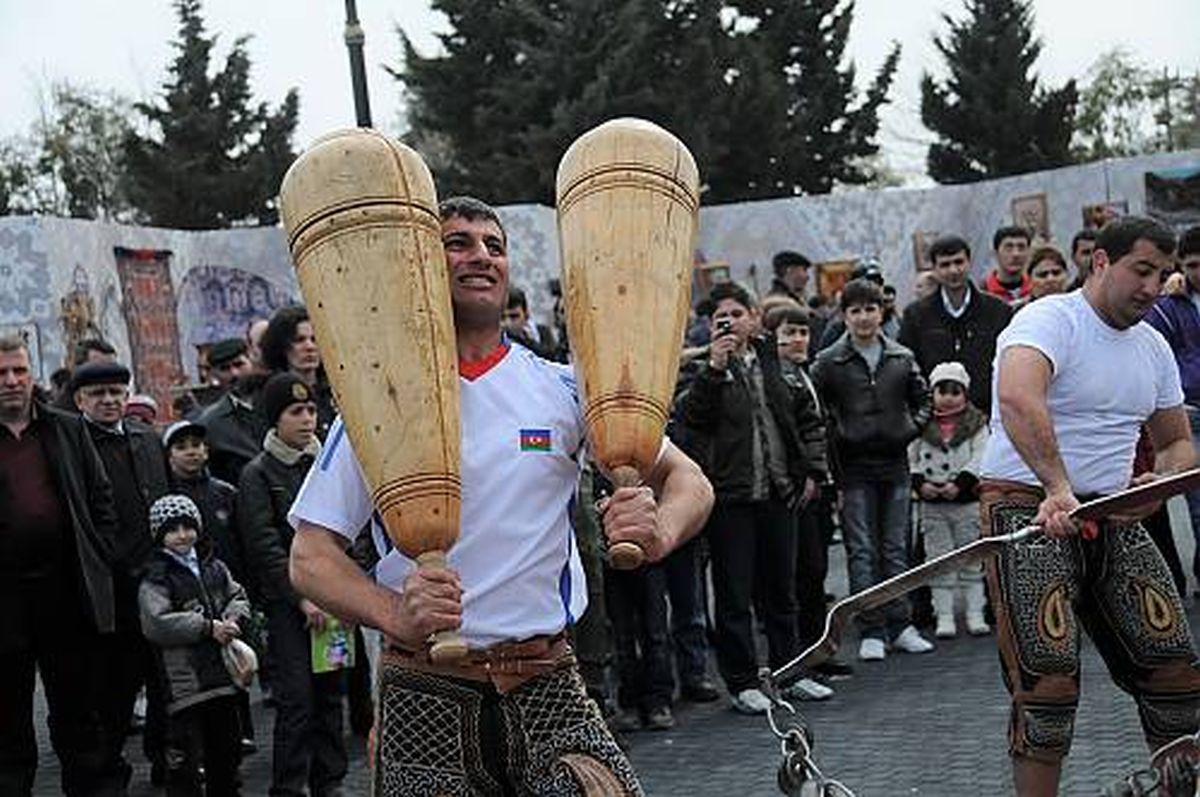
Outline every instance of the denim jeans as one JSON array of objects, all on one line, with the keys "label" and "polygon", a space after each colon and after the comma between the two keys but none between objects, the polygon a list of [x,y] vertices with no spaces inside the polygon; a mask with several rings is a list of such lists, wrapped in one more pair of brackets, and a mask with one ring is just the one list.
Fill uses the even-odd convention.
[{"label": "denim jeans", "polygon": [[[906,570],[908,566],[908,534],[910,503],[910,487],[907,478],[896,481],[875,481],[847,484],[843,489],[842,525],[851,593],[859,592]],[[863,613],[858,619],[863,638],[892,639],[910,622],[910,609],[907,598],[902,597],[880,608]]]}]

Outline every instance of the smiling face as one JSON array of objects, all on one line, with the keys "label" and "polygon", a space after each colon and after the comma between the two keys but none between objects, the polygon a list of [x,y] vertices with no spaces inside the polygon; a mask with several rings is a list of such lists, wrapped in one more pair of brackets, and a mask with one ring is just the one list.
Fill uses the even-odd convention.
[{"label": "smiling face", "polygon": [[495,327],[499,322],[507,300],[509,269],[506,241],[502,230],[494,221],[484,218],[471,220],[460,216],[452,216],[442,221],[442,238],[451,286],[451,296],[456,323],[470,328]]}]

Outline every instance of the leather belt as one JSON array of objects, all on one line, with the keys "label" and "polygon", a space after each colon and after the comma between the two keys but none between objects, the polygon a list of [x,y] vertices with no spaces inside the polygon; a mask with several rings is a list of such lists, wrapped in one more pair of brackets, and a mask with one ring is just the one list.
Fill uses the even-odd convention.
[{"label": "leather belt", "polygon": [[449,663],[435,663],[429,657],[428,650],[411,651],[389,643],[383,653],[384,661],[408,669],[440,676],[493,684],[500,693],[508,693],[538,675],[575,664],[575,655],[564,630],[554,635],[534,637],[526,640],[501,643],[482,650],[471,650],[463,659]]}]

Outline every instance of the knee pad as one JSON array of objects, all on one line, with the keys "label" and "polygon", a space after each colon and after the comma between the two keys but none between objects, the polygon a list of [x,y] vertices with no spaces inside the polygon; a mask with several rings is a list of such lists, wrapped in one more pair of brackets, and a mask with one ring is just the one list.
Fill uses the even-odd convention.
[{"label": "knee pad", "polygon": [[1075,705],[1026,704],[1014,709],[1016,726],[1013,730],[1012,753],[1039,760],[1054,763],[1065,757],[1069,752],[1073,735]]},{"label": "knee pad", "polygon": [[1159,747],[1179,737],[1196,733],[1200,724],[1200,693],[1189,693],[1180,695],[1142,695],[1137,700],[1140,718],[1145,736],[1151,747]]}]

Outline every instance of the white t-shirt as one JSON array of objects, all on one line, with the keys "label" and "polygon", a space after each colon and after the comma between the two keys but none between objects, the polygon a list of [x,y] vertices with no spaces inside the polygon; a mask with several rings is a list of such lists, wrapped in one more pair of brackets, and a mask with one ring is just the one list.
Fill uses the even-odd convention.
[{"label": "white t-shirt", "polygon": [[1047,399],[1057,441],[1074,492],[1080,495],[1113,493],[1128,487],[1141,424],[1157,410],[1180,406],[1184,402],[1179,375],[1171,350],[1160,334],[1145,322],[1120,331],[1105,323],[1078,290],[1070,293],[1045,297],[1022,308],[999,337],[993,369],[991,436],[983,459],[982,477],[1039,485],[1039,480],[1017,453],[1001,422],[998,398],[998,367],[1005,349],[1019,345],[1032,347],[1047,357],[1053,368]]},{"label": "white t-shirt", "polygon": [[[472,380],[460,375],[462,500],[460,536],[448,553],[448,563],[461,577],[464,592],[462,635],[472,649],[558,631],[583,613],[588,603],[585,578],[574,539],[571,517],[585,434],[574,375],[568,367],[543,360],[519,345],[511,345],[500,361]],[[374,574],[379,583],[398,589],[416,564],[391,545],[374,510],[369,490],[340,418],[333,424],[323,454],[309,473],[288,515],[293,527],[302,519],[353,540],[369,520],[380,559]]]}]

